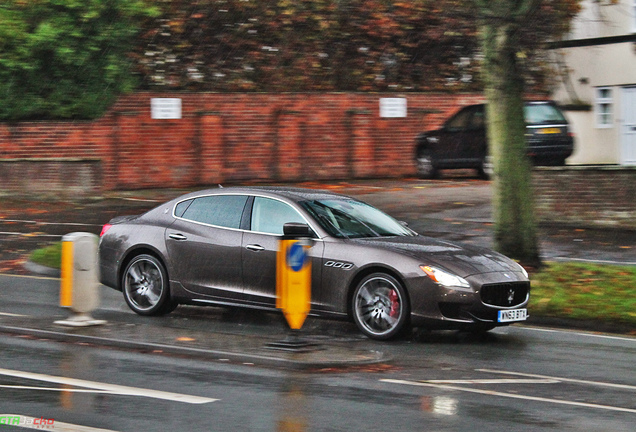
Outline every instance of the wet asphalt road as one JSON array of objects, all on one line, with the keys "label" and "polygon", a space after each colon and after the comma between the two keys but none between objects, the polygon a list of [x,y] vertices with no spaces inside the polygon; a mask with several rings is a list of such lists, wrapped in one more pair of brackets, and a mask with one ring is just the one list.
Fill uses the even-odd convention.
[{"label": "wet asphalt road", "polygon": [[[0,335],[0,413],[50,419],[58,422],[117,431],[206,431],[366,431],[376,429],[407,431],[431,430],[436,431],[632,431],[636,415],[636,378],[633,367],[636,356],[636,338],[518,326],[498,329],[481,336],[457,332],[414,332],[411,337],[387,344],[364,339],[351,324],[328,320],[310,319],[305,332],[312,338],[327,334],[329,343],[339,343],[351,349],[382,351],[393,359],[383,364],[345,368],[325,368],[301,372],[223,360],[206,361],[136,351],[54,342],[40,338]],[[135,326],[145,325],[162,334],[176,328],[184,336],[203,329],[226,338],[248,334],[266,337],[282,329],[277,314],[258,312],[228,314],[226,309],[181,307],[167,317],[155,318],[138,317],[126,308],[120,293],[103,287],[101,308],[92,315],[124,325]],[[67,313],[55,305],[60,282],[55,279],[34,279],[30,277],[0,276],[0,324],[9,325],[17,319],[9,313],[53,320]],[[68,377],[85,381],[68,382]],[[24,371],[38,376],[25,376]]]},{"label": "wet asphalt road", "polygon": [[[396,367],[383,370],[303,373],[211,362],[207,362],[0,337],[0,359],[5,375],[0,374],[2,412],[115,431],[278,431],[282,432],[391,430],[398,431],[602,431],[631,432],[636,418],[635,387],[631,366],[622,356],[634,353],[634,341],[596,339],[575,334],[545,333],[521,329],[493,334],[489,341],[465,341],[443,338],[434,343],[395,344],[388,347],[391,351],[410,353]],[[51,382],[48,376],[78,378],[89,382],[81,386]],[[7,376],[5,370],[30,372],[49,375],[36,379]],[[581,365],[573,367],[571,360],[585,358]],[[105,386],[114,384],[127,387],[111,389]],[[612,355],[598,355],[602,347]],[[170,393],[157,395],[147,390]],[[181,400],[176,400],[172,393],[178,393]],[[417,367],[411,360],[419,357]]]}]

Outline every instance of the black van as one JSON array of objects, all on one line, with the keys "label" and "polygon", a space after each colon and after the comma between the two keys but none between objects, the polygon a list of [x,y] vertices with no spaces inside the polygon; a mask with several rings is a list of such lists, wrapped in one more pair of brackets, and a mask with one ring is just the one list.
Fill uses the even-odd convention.
[{"label": "black van", "polygon": [[[418,175],[423,178],[432,178],[436,176],[439,169],[468,168],[476,168],[481,177],[488,177],[492,172],[492,164],[488,155],[485,113],[485,104],[464,107],[444,123],[441,129],[418,134],[415,157]],[[524,111],[526,126],[527,153],[534,165],[547,165],[560,166],[565,164],[565,159],[571,155],[574,148],[573,135],[570,131],[568,121],[554,102],[547,101],[525,102]]]}]

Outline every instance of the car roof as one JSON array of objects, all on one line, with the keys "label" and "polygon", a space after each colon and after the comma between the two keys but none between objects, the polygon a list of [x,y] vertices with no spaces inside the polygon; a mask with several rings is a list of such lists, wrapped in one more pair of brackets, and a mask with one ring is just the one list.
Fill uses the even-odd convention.
[{"label": "car roof", "polygon": [[[549,100],[531,100],[529,101],[524,101],[524,106],[533,105],[552,105],[556,106],[557,105],[555,101]],[[482,103],[480,104],[476,104],[464,106],[462,109],[478,107],[482,107],[487,105],[486,103]]]},{"label": "car roof", "polygon": [[287,198],[293,201],[318,200],[327,199],[340,199],[349,197],[337,193],[316,189],[312,189],[295,187],[277,186],[235,186],[233,187],[222,187],[197,191],[181,196],[176,200],[181,201],[196,197],[209,195],[230,194],[273,195]]}]

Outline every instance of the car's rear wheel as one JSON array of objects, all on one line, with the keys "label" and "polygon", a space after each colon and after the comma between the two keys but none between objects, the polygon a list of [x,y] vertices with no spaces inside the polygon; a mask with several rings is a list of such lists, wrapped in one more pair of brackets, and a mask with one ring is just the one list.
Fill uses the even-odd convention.
[{"label": "car's rear wheel", "polygon": [[152,255],[142,254],[133,258],[128,264],[122,278],[122,289],[126,303],[136,313],[142,315],[160,315],[168,313],[175,309],[177,303],[170,299],[169,284],[166,271],[161,261]]},{"label": "car's rear wheel", "polygon": [[410,310],[406,293],[400,282],[390,275],[383,273],[374,273],[363,278],[357,286],[353,294],[352,305],[352,314],[356,324],[362,332],[370,338],[378,340],[387,340],[398,336],[407,326],[409,320]]},{"label": "car's rear wheel", "polygon": [[435,178],[437,175],[437,170],[433,163],[433,158],[429,150],[423,149],[418,152],[416,159],[417,173],[420,178],[427,178],[425,179]]}]

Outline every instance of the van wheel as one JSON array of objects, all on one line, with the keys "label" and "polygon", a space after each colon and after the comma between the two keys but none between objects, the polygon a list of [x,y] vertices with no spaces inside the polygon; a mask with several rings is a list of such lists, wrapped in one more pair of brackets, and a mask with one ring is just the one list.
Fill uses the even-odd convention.
[{"label": "van wheel", "polygon": [[485,156],[482,160],[479,168],[478,169],[478,175],[479,177],[487,180],[492,178],[494,174],[494,164],[493,166],[492,156]]},{"label": "van wheel", "polygon": [[417,155],[416,161],[417,169],[417,173],[420,178],[431,179],[437,177],[437,170],[434,165],[432,156],[429,150],[420,150]]}]

